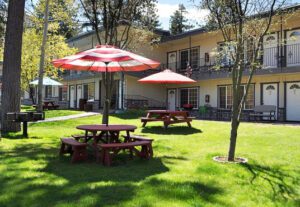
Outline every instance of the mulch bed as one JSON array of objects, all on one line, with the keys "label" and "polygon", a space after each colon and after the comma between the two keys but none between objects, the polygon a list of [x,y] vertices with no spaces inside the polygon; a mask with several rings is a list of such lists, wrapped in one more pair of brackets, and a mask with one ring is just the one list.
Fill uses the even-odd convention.
[{"label": "mulch bed", "polygon": [[228,157],[226,156],[217,156],[213,157],[213,160],[220,163],[230,163],[243,164],[248,162],[248,159],[246,158],[236,157],[234,161],[228,161]]}]

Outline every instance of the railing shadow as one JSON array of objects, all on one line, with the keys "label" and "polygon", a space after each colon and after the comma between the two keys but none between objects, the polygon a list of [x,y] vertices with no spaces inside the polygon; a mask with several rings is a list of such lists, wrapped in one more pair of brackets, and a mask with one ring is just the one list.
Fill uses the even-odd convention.
[{"label": "railing shadow", "polygon": [[160,126],[153,126],[149,127],[146,127],[141,130],[142,133],[160,134],[167,135],[175,134],[182,135],[186,135],[198,133],[202,133],[203,132],[201,129],[193,128],[192,126],[192,128],[184,126],[171,126],[166,129]]},{"label": "railing shadow", "polygon": [[[278,198],[286,200],[291,199],[296,199],[298,195],[295,186],[299,186],[300,184],[300,179],[289,174],[283,170],[279,168],[277,168],[256,164],[244,164],[240,166],[242,166],[248,170],[252,175],[252,177],[250,181],[251,184],[254,184],[256,180],[262,179],[263,181],[267,182],[270,187],[271,187],[273,196],[273,199],[278,199]],[[293,183],[293,185],[292,185],[288,183]],[[297,173],[300,174],[300,171]]]}]

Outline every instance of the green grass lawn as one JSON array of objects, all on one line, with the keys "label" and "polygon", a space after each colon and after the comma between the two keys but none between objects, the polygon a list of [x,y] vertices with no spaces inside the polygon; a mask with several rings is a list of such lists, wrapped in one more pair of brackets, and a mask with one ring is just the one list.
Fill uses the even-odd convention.
[{"label": "green grass lawn", "polygon": [[[82,111],[62,109],[63,110],[45,110],[45,118],[51,118],[55,117],[64,116],[73,115],[83,113]],[[27,106],[23,105],[22,104],[21,111],[35,111],[35,108],[31,106]]]},{"label": "green grass lawn", "polygon": [[123,114],[111,117],[111,123],[139,125],[135,134],[142,134],[154,138],[154,158],[148,161],[135,158],[131,160],[123,153],[116,158],[113,167],[104,167],[93,160],[79,164],[71,164],[68,156],[58,157],[59,138],[81,132],[74,129],[76,125],[100,123],[100,116],[96,116],[51,123],[36,123],[29,125],[29,139],[21,139],[19,134],[10,134],[10,138],[3,138],[0,144],[0,206],[23,206],[38,207],[55,206],[59,207],[66,206],[155,206],[226,206],[264,206],[300,206],[300,127],[245,123],[241,124],[236,155],[249,158],[249,163],[244,165],[236,164],[220,164],[211,160],[213,156],[227,154],[230,123],[207,121],[193,121],[194,128],[190,129],[182,125],[171,126],[168,130],[164,130],[161,123],[151,123],[144,130],[136,116]]}]

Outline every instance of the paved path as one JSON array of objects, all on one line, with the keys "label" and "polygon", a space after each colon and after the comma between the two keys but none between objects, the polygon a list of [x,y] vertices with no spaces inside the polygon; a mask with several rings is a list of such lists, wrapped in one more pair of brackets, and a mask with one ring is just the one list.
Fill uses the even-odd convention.
[{"label": "paved path", "polygon": [[101,113],[95,112],[84,112],[84,113],[72,115],[64,116],[50,118],[43,120],[37,122],[37,123],[46,122],[62,121],[72,119],[87,117],[92,116],[98,115]]}]

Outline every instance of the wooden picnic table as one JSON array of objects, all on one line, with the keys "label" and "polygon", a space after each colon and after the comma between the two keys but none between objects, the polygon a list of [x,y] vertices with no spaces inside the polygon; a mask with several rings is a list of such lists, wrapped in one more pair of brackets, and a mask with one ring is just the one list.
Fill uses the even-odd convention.
[{"label": "wooden picnic table", "polygon": [[[77,129],[85,131],[85,142],[87,142],[91,139],[93,139],[93,146],[95,150],[95,155],[97,162],[101,162],[105,165],[111,165],[112,161],[112,156],[118,154],[122,150],[128,149],[132,157],[133,152],[134,153],[143,158],[148,158],[152,157],[153,153],[152,148],[152,140],[137,140],[130,136],[130,132],[134,132],[137,127],[133,125],[101,125],[81,125],[76,127]],[[119,136],[121,131],[125,131],[127,136],[124,136],[124,142],[120,142]],[[93,136],[88,136],[88,133],[92,133]],[[135,147],[141,147],[141,150],[139,150]],[[100,132],[100,134],[96,133]],[[101,141],[101,143],[98,142]]]},{"label": "wooden picnic table", "polygon": [[[44,100],[43,103],[43,107],[42,105],[43,109],[49,109],[47,110],[55,109],[59,108],[59,105],[55,104],[55,102],[50,100]],[[34,105],[32,106],[36,108],[37,106],[38,105]]]},{"label": "wooden picnic table", "polygon": [[[137,127],[133,125],[107,125],[103,124],[101,125],[81,125],[76,127],[77,129],[86,131],[85,132],[85,142],[87,142],[92,138],[94,143],[92,144],[97,145],[100,140],[104,143],[113,143],[120,142],[119,139],[119,135],[121,131],[125,131],[127,137],[130,137],[130,132],[134,132],[134,131]],[[89,131],[93,136],[91,137],[89,136],[88,135]],[[100,134],[96,133],[100,132]]]},{"label": "wooden picnic table", "polygon": [[141,122],[143,123],[143,127],[145,127],[148,122],[161,121],[164,123],[164,127],[167,128],[170,124],[181,123],[186,122],[190,128],[191,126],[190,122],[192,121],[193,117],[189,117],[189,112],[185,111],[180,111],[162,110],[150,110],[148,111],[147,112],[147,116],[141,118]]}]

